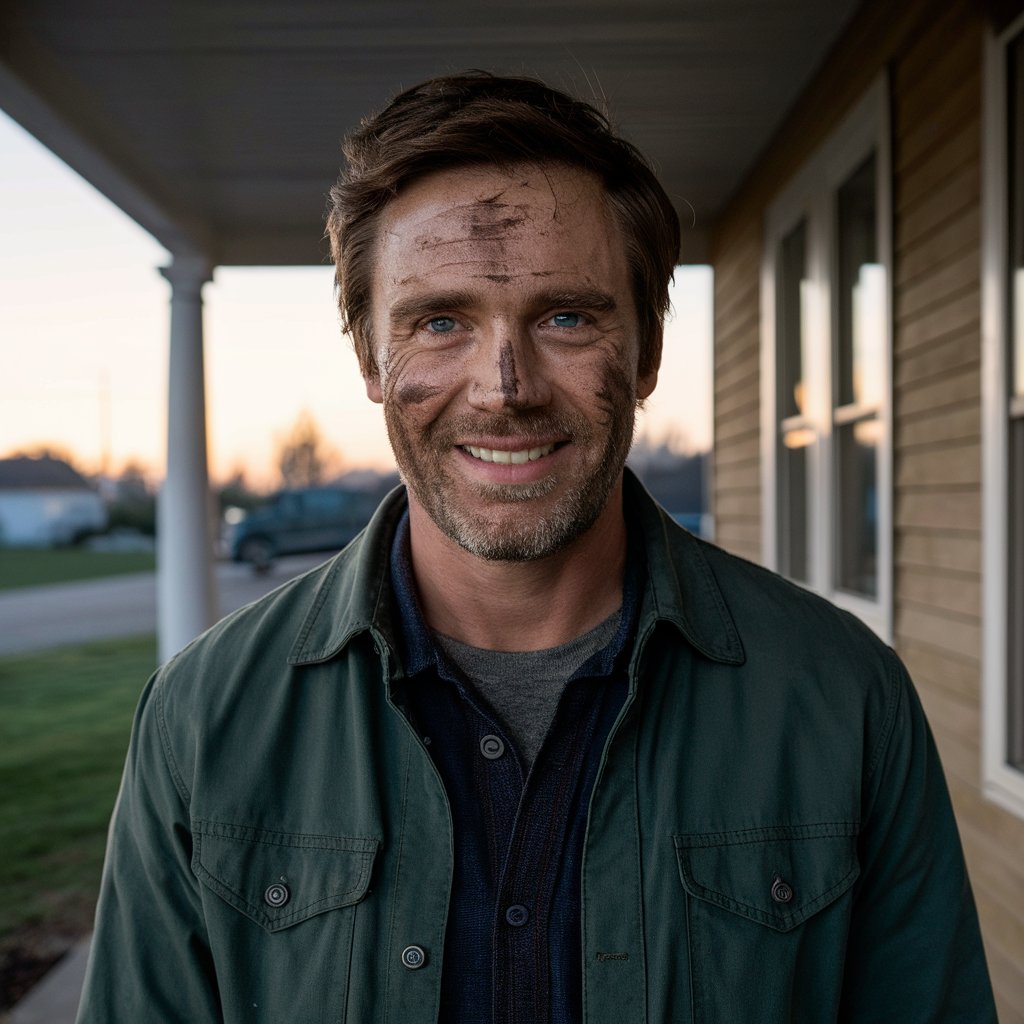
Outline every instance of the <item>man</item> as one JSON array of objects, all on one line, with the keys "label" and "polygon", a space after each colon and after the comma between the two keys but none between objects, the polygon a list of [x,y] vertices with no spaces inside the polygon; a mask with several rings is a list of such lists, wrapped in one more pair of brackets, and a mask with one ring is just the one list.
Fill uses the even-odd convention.
[{"label": "man", "polygon": [[897,658],[857,621],[823,601],[678,529],[624,470],[636,405],[653,392],[679,228],[669,200],[640,156],[591,108],[534,82],[472,74],[434,80],[404,93],[350,136],[329,220],[343,318],[354,337],[369,397],[381,405],[406,486],[385,501],[362,536],[334,560],[221,623],[158,671],[142,698],[112,831],[81,1021],[558,1022],[994,1021],[994,1010],[962,855],[937,757],[913,688]]}]

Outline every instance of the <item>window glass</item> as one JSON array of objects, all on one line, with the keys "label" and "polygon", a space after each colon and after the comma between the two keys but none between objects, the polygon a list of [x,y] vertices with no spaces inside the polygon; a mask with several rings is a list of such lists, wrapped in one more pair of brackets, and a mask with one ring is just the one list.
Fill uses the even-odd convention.
[{"label": "window glass", "polygon": [[1009,433],[1010,465],[1009,491],[1010,505],[1008,545],[1009,549],[1008,626],[1008,700],[1007,704],[1008,762],[1024,770],[1024,416],[1011,420]]},{"label": "window glass", "polygon": [[833,581],[837,589],[872,598],[877,596],[878,499],[877,486],[881,430],[879,415],[882,399],[887,323],[885,267],[879,262],[877,231],[876,157],[873,153],[841,185],[836,195],[836,339],[835,343],[833,440],[836,456],[834,466],[835,519]]},{"label": "window glass", "polygon": [[807,285],[807,224],[802,221],[781,241],[777,293],[777,348],[779,363],[779,386],[780,390],[778,406],[780,417],[784,419],[805,413],[805,332],[804,297]]},{"label": "window glass", "polygon": [[836,534],[836,585],[846,591],[872,597],[877,594],[877,550],[878,516],[877,469],[881,430],[877,415],[860,421],[839,426],[834,437],[837,455],[838,528]]},{"label": "window glass", "polygon": [[814,434],[803,422],[792,422],[806,413],[805,356],[807,325],[806,309],[807,279],[807,222],[801,221],[780,243],[778,264],[776,306],[776,329],[778,361],[778,409],[781,420],[779,441],[778,534],[778,569],[790,578],[805,582],[809,580],[808,527],[808,448],[814,443]]},{"label": "window glass", "polygon": [[1008,47],[1008,139],[1010,195],[1010,300],[1012,392],[1017,397],[1024,397],[1024,33]]},{"label": "window glass", "polygon": [[1007,98],[1009,168],[1009,259],[1007,289],[1010,307],[1008,311],[1009,361],[1008,498],[1008,656],[1008,760],[1016,766],[1024,769],[1024,33],[1009,44],[1007,52],[1008,89]]},{"label": "window glass", "polygon": [[885,338],[885,320],[884,269],[878,263],[876,228],[877,221],[875,156],[871,155],[839,189],[837,197],[838,261],[838,319],[836,380],[838,405],[862,404],[879,405]]},{"label": "window glass", "polygon": [[788,577],[803,582],[809,581],[808,548],[808,512],[807,507],[808,485],[808,444],[812,440],[807,431],[796,430],[784,435],[780,453],[780,473],[779,490],[782,518],[779,533],[779,570]]}]

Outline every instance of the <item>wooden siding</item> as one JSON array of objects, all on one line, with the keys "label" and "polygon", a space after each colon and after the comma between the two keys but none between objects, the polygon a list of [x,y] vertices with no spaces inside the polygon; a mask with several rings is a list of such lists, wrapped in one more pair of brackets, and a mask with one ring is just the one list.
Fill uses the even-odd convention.
[{"label": "wooden siding", "polygon": [[718,543],[749,558],[761,557],[760,414],[760,281],[764,216],[768,205],[880,71],[888,70],[891,90],[893,191],[893,322],[894,633],[896,646],[915,680],[943,758],[969,864],[1002,1024],[1024,1024],[1024,822],[982,798],[980,788],[980,742],[982,613],[981,536],[980,224],[982,15],[970,0],[954,0],[937,8],[924,0],[868,0],[713,231],[710,250],[715,268],[715,474],[712,492]]},{"label": "wooden siding", "polygon": [[713,476],[713,507],[717,542],[749,559],[759,558],[761,547],[761,489],[759,475],[760,417],[760,378],[758,367],[760,340],[759,284],[762,238],[759,222],[752,222],[747,232],[736,237],[726,254],[715,264],[714,309],[715,354],[714,363],[715,392],[714,401],[715,454]]}]

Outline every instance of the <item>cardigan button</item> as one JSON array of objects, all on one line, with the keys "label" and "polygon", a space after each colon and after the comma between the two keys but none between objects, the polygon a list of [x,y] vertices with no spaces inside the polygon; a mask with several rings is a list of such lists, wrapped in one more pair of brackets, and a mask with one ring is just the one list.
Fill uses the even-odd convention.
[{"label": "cardigan button", "polygon": [[495,760],[501,758],[505,751],[505,746],[500,737],[492,734],[487,734],[480,741],[480,750],[483,756],[490,760]]},{"label": "cardigan button", "polygon": [[513,904],[507,908],[505,915],[506,922],[511,926],[516,928],[524,926],[529,921],[529,912],[527,908],[520,904]]},{"label": "cardigan button", "polygon": [[410,970],[415,970],[424,966],[426,962],[426,954],[422,947],[415,945],[410,945],[403,950],[401,956],[401,960],[404,966]]},{"label": "cardigan button", "polygon": [[792,901],[794,894],[792,887],[780,877],[776,875],[771,888],[771,896],[774,901],[781,904],[787,904]]}]

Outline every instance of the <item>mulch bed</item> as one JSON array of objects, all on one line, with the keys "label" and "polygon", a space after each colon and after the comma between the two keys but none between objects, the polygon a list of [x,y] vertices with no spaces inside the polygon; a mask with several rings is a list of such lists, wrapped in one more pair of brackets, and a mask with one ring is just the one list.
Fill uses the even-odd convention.
[{"label": "mulch bed", "polygon": [[28,929],[15,936],[11,936],[0,955],[0,1013],[10,1009],[69,951],[80,936]]}]

